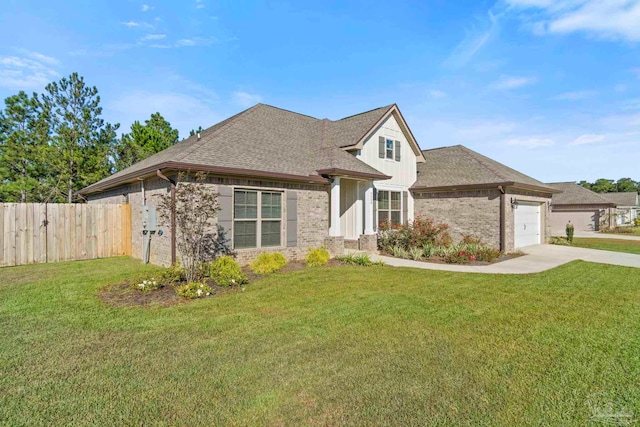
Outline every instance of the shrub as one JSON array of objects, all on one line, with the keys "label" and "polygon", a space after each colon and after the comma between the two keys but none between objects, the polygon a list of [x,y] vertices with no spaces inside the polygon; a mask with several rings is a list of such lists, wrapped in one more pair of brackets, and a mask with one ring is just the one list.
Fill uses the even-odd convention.
[{"label": "shrub", "polygon": [[634,226],[636,227],[640,227],[640,216],[639,218],[635,218],[634,221]]},{"label": "shrub", "polygon": [[469,252],[464,250],[456,250],[458,251],[453,251],[448,254],[444,257],[445,262],[449,263],[458,264],[463,264],[467,263],[471,261],[475,261],[477,260],[476,256]]},{"label": "shrub", "polygon": [[462,234],[462,239],[461,243],[470,244],[477,244],[481,245],[482,241],[480,237],[472,234]]},{"label": "shrub", "polygon": [[407,249],[400,245],[395,245],[391,248],[390,252],[394,257],[406,259],[409,258],[409,253]]},{"label": "shrub", "polygon": [[634,234],[637,230],[633,227],[626,226],[622,227],[618,227],[620,226],[612,228],[600,230],[604,233],[626,234]]},{"label": "shrub", "polygon": [[373,262],[370,258],[368,254],[355,254],[351,253],[343,256],[336,257],[336,259],[345,264],[363,266],[367,267],[372,266],[381,266],[385,265],[383,261]]},{"label": "shrub", "polygon": [[176,293],[180,296],[186,298],[193,299],[205,297],[210,295],[212,291],[211,287],[204,283],[196,282],[189,282],[189,283],[176,287]]},{"label": "shrub", "polygon": [[411,247],[409,250],[409,254],[410,258],[414,260],[418,260],[422,259],[423,255],[423,249],[419,247]]},{"label": "shrub", "polygon": [[159,289],[163,285],[153,277],[148,279],[143,279],[134,281],[131,286],[135,289],[144,293],[145,293]]},{"label": "shrub", "polygon": [[574,225],[569,222],[566,226],[566,238],[570,245],[571,244],[572,244],[574,233]]},{"label": "shrub", "polygon": [[283,254],[279,253],[272,253],[262,252],[250,265],[250,267],[253,272],[259,274],[266,274],[274,272],[279,270],[287,264],[287,261]]},{"label": "shrub", "polygon": [[412,247],[423,247],[427,244],[431,244],[441,246],[447,246],[451,244],[451,239],[448,230],[448,225],[443,223],[436,224],[432,219],[419,217],[405,224],[396,224],[384,223],[380,224],[378,232],[378,245],[379,249],[391,253],[391,248],[398,245],[408,251]]},{"label": "shrub", "polygon": [[180,266],[181,265],[177,263],[172,266],[163,270],[160,274],[158,280],[163,284],[168,285],[172,285],[176,283],[184,281],[186,277],[184,269]]},{"label": "shrub", "polygon": [[323,247],[316,248],[309,248],[308,252],[305,258],[306,264],[311,267],[316,267],[326,265],[330,259],[330,255],[327,249]]},{"label": "shrub", "polygon": [[556,245],[570,246],[570,244],[566,237],[555,236],[551,236],[548,243]]},{"label": "shrub", "polygon": [[247,282],[247,278],[236,261],[231,256],[223,256],[210,263],[209,274],[211,279],[219,286],[236,286],[244,284]]}]

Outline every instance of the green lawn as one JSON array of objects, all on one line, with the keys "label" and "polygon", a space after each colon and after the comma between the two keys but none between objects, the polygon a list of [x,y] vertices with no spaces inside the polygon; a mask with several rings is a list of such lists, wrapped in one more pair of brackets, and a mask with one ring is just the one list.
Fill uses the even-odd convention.
[{"label": "green lawn", "polygon": [[309,269],[269,277],[248,286],[245,291],[163,308],[113,308],[96,298],[101,287],[122,281],[141,268],[139,261],[124,258],[0,269],[0,424],[7,425],[355,425],[598,425],[597,414],[617,413],[637,421],[640,409],[640,269],[575,262],[541,274],[518,276],[469,274],[385,267],[354,267]]},{"label": "green lawn", "polygon": [[587,248],[629,253],[636,254],[640,254],[640,240],[629,240],[610,238],[612,239],[596,238],[574,238],[573,242],[573,246]]}]

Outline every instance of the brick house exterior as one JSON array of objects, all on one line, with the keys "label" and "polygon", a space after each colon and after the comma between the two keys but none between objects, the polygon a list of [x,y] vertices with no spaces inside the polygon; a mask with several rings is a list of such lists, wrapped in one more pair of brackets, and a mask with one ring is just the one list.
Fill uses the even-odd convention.
[{"label": "brick house exterior", "polygon": [[[343,254],[345,248],[376,251],[376,224],[386,220],[406,223],[418,216],[427,216],[450,225],[454,240],[467,233],[480,236],[486,244],[506,251],[514,248],[517,238],[515,228],[517,202],[540,204],[541,242],[547,237],[547,204],[554,190],[535,180],[460,146],[422,151],[395,104],[335,121],[322,120],[261,104],[259,104],[173,146],[82,190],[90,203],[128,203],[132,205],[132,255],[142,259],[146,238],[143,232],[142,211],[157,206],[158,195],[171,195],[171,187],[195,172],[206,172],[208,186],[219,195],[221,210],[211,225],[226,237],[240,264],[247,264],[262,251],[280,251],[289,259],[302,259],[310,247],[326,246],[333,255]],[[155,264],[168,265],[180,256],[173,244],[171,222],[159,215],[157,229],[151,233],[149,261]],[[263,217],[264,212],[278,212],[274,217]],[[470,183],[469,176],[477,180]]]}]

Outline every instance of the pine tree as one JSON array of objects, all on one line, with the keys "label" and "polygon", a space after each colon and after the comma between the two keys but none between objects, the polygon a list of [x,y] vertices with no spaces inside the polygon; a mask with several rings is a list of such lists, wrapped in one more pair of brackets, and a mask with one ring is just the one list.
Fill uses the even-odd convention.
[{"label": "pine tree", "polygon": [[46,92],[42,97],[43,111],[47,118],[51,131],[51,155],[49,159],[53,179],[50,184],[55,191],[58,201],[65,200],[70,203],[76,200],[78,190],[109,175],[112,169],[109,155],[116,141],[116,130],[120,126],[107,123],[101,118],[102,110],[97,88],[85,86],[84,78],[73,72],[68,78],[63,78],[46,86]]},{"label": "pine tree", "polygon": [[150,119],[146,120],[144,125],[137,121],[132,124],[130,133],[124,134],[116,147],[114,155],[116,166],[116,170],[122,170],[146,158],[171,146],[178,142],[179,134],[178,130],[172,128],[170,123],[164,119],[162,115],[158,112],[151,115]]},{"label": "pine tree", "polygon": [[5,110],[0,112],[0,201],[11,202],[39,202],[46,201],[46,192],[44,186],[46,171],[45,163],[48,156],[48,127],[37,94],[30,97],[22,91],[5,99]]}]

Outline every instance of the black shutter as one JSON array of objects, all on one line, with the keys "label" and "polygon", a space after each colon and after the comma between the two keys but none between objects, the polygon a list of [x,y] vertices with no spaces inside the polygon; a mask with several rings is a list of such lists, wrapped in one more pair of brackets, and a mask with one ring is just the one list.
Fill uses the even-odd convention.
[{"label": "black shutter", "polygon": [[378,192],[376,188],[373,188],[373,230],[376,231],[377,229],[377,206]]},{"label": "black shutter", "polygon": [[407,191],[403,191],[403,200],[402,198],[403,204],[403,209],[402,218],[403,224],[406,224],[408,220],[408,193]]},{"label": "black shutter", "polygon": [[[233,209],[233,188],[228,186],[219,186],[218,191],[219,192],[218,201],[220,208],[217,215],[218,219],[218,241],[222,242],[222,241],[232,243]],[[229,246],[233,246],[230,243]]]},{"label": "black shutter", "polygon": [[386,142],[384,137],[383,136],[379,136],[379,158],[385,158],[386,148]]},{"label": "black shutter", "polygon": [[400,141],[395,140],[395,161],[400,161],[401,159],[401,145]]},{"label": "black shutter", "polygon": [[287,212],[286,233],[287,247],[297,247],[297,191],[286,191],[286,206]]}]

